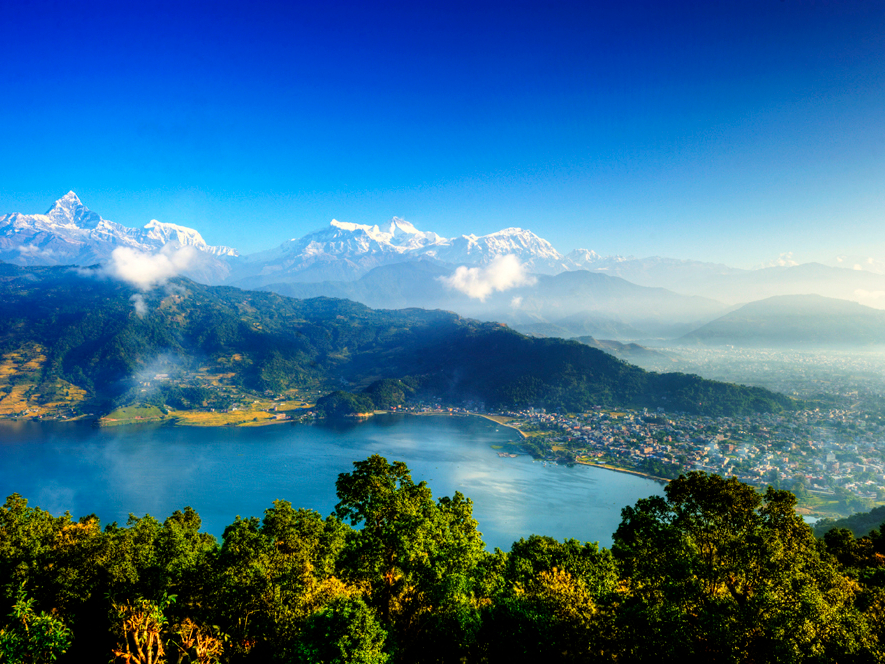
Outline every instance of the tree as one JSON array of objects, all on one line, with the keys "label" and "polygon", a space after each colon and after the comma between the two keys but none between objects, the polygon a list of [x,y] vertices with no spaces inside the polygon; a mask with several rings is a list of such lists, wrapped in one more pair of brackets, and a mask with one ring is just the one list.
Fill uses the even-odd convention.
[{"label": "tree", "polygon": [[217,616],[226,632],[231,636],[233,650],[267,661],[286,657],[307,617],[339,596],[349,594],[350,590],[334,576],[336,559],[343,546],[347,527],[335,518],[323,519],[316,511],[302,509],[294,510],[288,501],[275,501],[261,522],[257,518],[239,519],[225,529],[221,549],[213,563],[216,588],[212,595],[218,599]]},{"label": "tree", "polygon": [[503,569],[504,586],[486,611],[483,627],[483,640],[487,648],[486,657],[490,663],[520,661],[582,662],[604,660],[605,640],[609,632],[610,613],[607,607],[618,583],[617,570],[610,552],[599,549],[595,543],[581,543],[575,540],[558,541],[552,538],[533,535],[513,544]]},{"label": "tree", "polygon": [[338,517],[362,528],[350,534],[342,556],[342,570],[353,583],[365,585],[370,605],[376,607],[383,627],[392,635],[399,657],[416,658],[419,651],[430,661],[462,647],[476,615],[473,588],[476,565],[484,555],[484,546],[472,515],[472,502],[459,493],[435,502],[425,481],[415,484],[404,462],[389,462],[378,454],[354,464],[354,472],[339,475],[336,485],[339,502],[335,509]]},{"label": "tree", "polygon": [[374,611],[370,608],[358,597],[342,597],[333,601],[325,608],[309,617],[298,643],[296,661],[308,664],[319,662],[326,664],[385,664],[390,656],[383,651],[386,633],[379,624]]},{"label": "tree", "polygon": [[869,629],[862,616],[852,607],[856,589],[821,554],[810,529],[795,513],[795,496],[769,488],[764,496],[739,481],[695,472],[671,482],[665,489],[666,497],[654,496],[622,510],[623,519],[614,536],[613,552],[620,564],[626,592],[619,616],[623,661],[705,658],[718,661],[752,662],[767,661],[788,662],[856,654],[868,647]]},{"label": "tree", "polygon": [[163,645],[166,634],[168,620],[164,613],[167,606],[175,601],[175,596],[165,596],[158,602],[142,599],[132,603],[128,601],[112,605],[119,622],[117,627],[122,637],[123,644],[113,649],[114,660],[127,664],[161,664],[166,660]]}]

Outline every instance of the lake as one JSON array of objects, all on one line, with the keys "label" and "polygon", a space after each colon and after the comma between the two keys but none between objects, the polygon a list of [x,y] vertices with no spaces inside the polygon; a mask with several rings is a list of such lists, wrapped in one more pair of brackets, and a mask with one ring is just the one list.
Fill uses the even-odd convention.
[{"label": "lake", "polygon": [[474,501],[474,514],[487,547],[508,550],[514,540],[534,534],[611,544],[611,536],[620,522],[620,508],[663,490],[662,484],[642,477],[584,466],[567,467],[535,461],[530,456],[500,457],[498,451],[517,452],[518,433],[481,417],[385,415],[354,425],[309,424],[209,428],[142,425],[104,428],[78,423],[0,422],[0,492],[3,498],[16,491],[35,505],[58,515],[68,510],[75,517],[95,513],[105,524],[114,521],[124,524],[130,512],[142,517],[146,512],[162,521],[176,509],[191,506],[202,516],[204,530],[219,536],[236,515],[261,517],[277,498],[328,515],[336,505],[335,484],[338,474],[353,470],[352,463],[374,454],[406,462],[416,482],[426,480],[436,498],[459,491]]}]

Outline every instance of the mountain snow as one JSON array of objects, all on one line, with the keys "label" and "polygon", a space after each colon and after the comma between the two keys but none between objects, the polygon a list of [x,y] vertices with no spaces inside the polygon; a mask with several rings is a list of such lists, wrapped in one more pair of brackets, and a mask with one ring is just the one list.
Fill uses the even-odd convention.
[{"label": "mountain snow", "polygon": [[198,231],[179,225],[152,220],[142,228],[130,228],[105,219],[85,206],[72,190],[61,198],[44,214],[10,214],[0,217],[0,260],[21,265],[93,264],[108,261],[114,249],[124,247],[146,253],[154,253],[165,247],[192,247],[213,260],[201,260],[204,279],[214,283],[223,281],[249,287],[282,281],[319,281],[329,279],[355,279],[376,267],[404,261],[425,260],[452,266],[484,266],[504,255],[514,255],[527,271],[552,275],[575,269],[586,269],[603,258],[591,251],[577,250],[563,257],[548,241],[525,229],[508,228],[486,235],[469,234],[447,239],[431,231],[421,231],[408,221],[396,216],[383,225],[368,225],[332,220],[326,228],[286,242],[276,248],[242,257],[230,247],[208,245]]},{"label": "mountain snow", "polygon": [[227,265],[218,259],[237,257],[237,252],[232,248],[209,246],[196,230],[176,225],[152,220],[143,228],[130,228],[105,219],[85,206],[72,190],[61,198],[44,214],[29,214],[14,213],[0,216],[0,260],[19,265],[90,265],[108,261],[115,249],[123,247],[151,255],[164,248],[187,246],[199,250],[203,259],[196,261],[191,276],[216,280],[224,278],[229,272]]}]

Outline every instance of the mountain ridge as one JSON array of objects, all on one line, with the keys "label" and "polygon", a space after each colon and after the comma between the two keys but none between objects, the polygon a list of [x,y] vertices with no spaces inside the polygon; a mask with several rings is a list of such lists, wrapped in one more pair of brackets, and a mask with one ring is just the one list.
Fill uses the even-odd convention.
[{"label": "mountain ridge", "polygon": [[[146,400],[152,393],[160,405],[187,392],[200,403],[220,399],[227,389],[246,389],[255,394],[278,393],[310,385],[330,392],[345,386],[364,387],[380,379],[409,380],[420,394],[453,402],[478,401],[494,408],[546,407],[580,411],[597,404],[627,405],[711,413],[773,412],[796,407],[792,399],[760,389],[707,381],[693,375],[649,373],[584,344],[558,339],[526,337],[502,324],[465,319],[451,312],[416,309],[378,311],[350,301],[325,298],[297,300],[272,293],[204,285],[179,277],[162,287],[145,292],[104,276],[100,270],[57,267],[24,268],[0,264],[0,354],[8,365],[0,392],[0,410],[6,398],[19,401],[36,396],[45,402],[66,394],[87,393],[100,411]],[[21,364],[27,355],[36,377],[27,392],[24,380],[8,370]],[[159,387],[146,387],[157,380],[168,381]]]},{"label": "mountain ridge", "polygon": [[799,347],[840,348],[877,347],[885,346],[885,312],[854,302],[812,294],[776,296],[749,303],[689,333],[678,340],[681,344],[726,345],[753,347]]},{"label": "mountain ridge", "polygon": [[[129,228],[103,218],[85,207],[74,192],[68,192],[42,215],[6,214],[0,218],[0,260],[19,265],[85,265],[112,260],[113,250],[125,247],[148,255],[176,247],[197,248],[197,264],[181,274],[211,284],[229,284],[244,288],[265,288],[272,285],[342,281],[354,282],[378,267],[415,262],[432,262],[451,270],[461,265],[477,272],[466,275],[473,279],[494,279],[497,259],[513,255],[523,273],[548,276],[583,271],[618,277],[639,286],[665,289],[677,294],[711,299],[733,306],[772,296],[811,293],[848,300],[885,310],[885,275],[818,264],[788,265],[749,270],[713,263],[656,256],[645,258],[601,255],[582,248],[563,254],[530,230],[512,227],[481,236],[470,233],[449,239],[430,231],[422,231],[398,216],[385,224],[372,226],[334,220],[327,227],[288,241],[272,249],[242,256],[229,247],[208,245],[197,230],[151,219],[143,228]],[[505,289],[518,298],[511,282]]]}]

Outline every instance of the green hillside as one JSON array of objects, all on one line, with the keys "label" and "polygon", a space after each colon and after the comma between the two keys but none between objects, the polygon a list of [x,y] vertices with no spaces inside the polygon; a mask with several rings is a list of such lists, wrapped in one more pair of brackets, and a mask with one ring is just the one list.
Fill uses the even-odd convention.
[{"label": "green hillside", "polygon": [[316,396],[341,389],[356,393],[380,379],[406,379],[415,396],[440,398],[452,402],[475,400],[494,408],[546,407],[580,410],[596,404],[653,407],[716,414],[777,411],[795,406],[788,398],[760,389],[713,382],[689,375],[648,373],[587,345],[556,339],[531,339],[499,324],[473,321],[448,312],[410,309],[396,311],[374,310],[349,301],[324,298],[297,300],[270,293],[204,286],[182,278],[146,293],[98,276],[97,270],[64,268],[20,268],[2,264],[0,270],[0,411],[9,399],[29,405],[53,404],[105,412],[124,404],[146,403],[183,409],[224,408],[248,394],[272,396],[295,391]]}]

